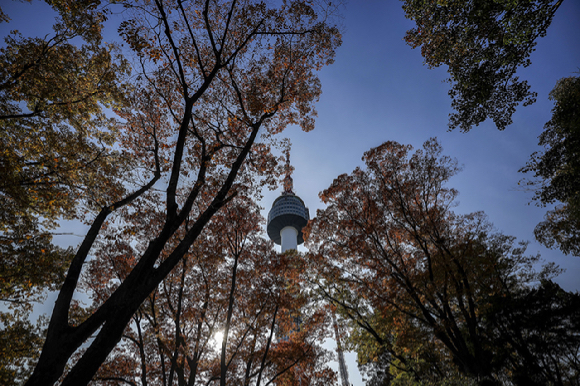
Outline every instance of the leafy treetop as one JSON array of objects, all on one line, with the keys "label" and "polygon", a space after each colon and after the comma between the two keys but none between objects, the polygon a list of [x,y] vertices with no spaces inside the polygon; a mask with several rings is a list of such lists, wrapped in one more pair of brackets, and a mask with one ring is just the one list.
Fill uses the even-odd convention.
[{"label": "leafy treetop", "polygon": [[428,67],[448,66],[449,80],[452,86],[449,92],[455,112],[450,115],[449,129],[458,128],[465,133],[490,117],[499,130],[505,129],[512,121],[512,116],[518,104],[528,105],[535,102],[536,93],[531,91],[528,83],[516,76],[517,68],[530,66],[530,56],[539,38],[545,35],[555,13],[563,0],[490,0],[472,1],[450,0],[439,1],[403,0],[406,17],[415,21],[416,27],[406,32],[405,41],[414,48],[421,47],[421,52]]}]

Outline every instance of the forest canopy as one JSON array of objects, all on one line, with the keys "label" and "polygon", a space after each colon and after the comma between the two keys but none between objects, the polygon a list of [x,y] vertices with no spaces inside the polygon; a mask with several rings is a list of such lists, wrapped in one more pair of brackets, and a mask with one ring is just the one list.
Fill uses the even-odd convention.
[{"label": "forest canopy", "polygon": [[[342,40],[341,2],[322,0],[259,1],[255,0],[50,0],[24,5],[56,14],[52,29],[30,36],[15,30],[6,35],[0,53],[0,324],[0,383],[4,385],[287,385],[337,385],[340,378],[330,364],[335,358],[324,343],[332,336],[333,319],[340,322],[345,348],[356,352],[368,385],[574,385],[580,375],[580,295],[564,290],[552,280],[561,270],[527,251],[528,243],[497,230],[483,212],[455,213],[457,190],[450,186],[461,168],[433,137],[419,149],[391,140],[366,151],[360,168],[339,176],[319,195],[324,205],[304,230],[309,251],[278,253],[264,234],[260,203],[264,189],[277,190],[284,170],[282,154],[290,154],[290,140],[282,138],[288,126],[313,131],[322,87],[319,71],[333,63]],[[527,65],[538,38],[544,35],[561,1],[495,1],[404,1],[404,13],[418,25],[407,33],[407,43],[420,48],[429,67],[449,66],[453,112],[449,125],[467,131],[490,117],[500,130],[510,124],[516,105],[533,103],[535,96],[526,81],[517,79],[516,70]],[[537,239],[566,253],[578,254],[577,143],[578,77],[559,80],[551,95],[554,113],[539,141],[546,151],[534,154],[524,171],[534,174],[537,201],[543,205],[558,204],[536,228]],[[77,247],[59,247],[54,239],[65,220],[86,226]],[[32,321],[33,310],[52,292],[57,297],[51,314]],[[8,23],[11,15],[0,12],[1,23]]]}]

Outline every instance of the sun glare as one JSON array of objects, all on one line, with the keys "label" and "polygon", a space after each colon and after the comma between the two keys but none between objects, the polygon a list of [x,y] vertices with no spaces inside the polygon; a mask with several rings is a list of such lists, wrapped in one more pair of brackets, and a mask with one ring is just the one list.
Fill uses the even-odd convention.
[{"label": "sun glare", "polygon": [[223,338],[223,331],[220,330],[215,333],[210,342],[212,347],[215,351],[220,351],[221,349]]}]

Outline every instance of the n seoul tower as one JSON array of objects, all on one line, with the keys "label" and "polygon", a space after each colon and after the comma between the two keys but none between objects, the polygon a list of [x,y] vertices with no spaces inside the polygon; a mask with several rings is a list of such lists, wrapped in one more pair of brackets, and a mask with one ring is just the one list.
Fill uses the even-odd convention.
[{"label": "n seoul tower", "polygon": [[297,250],[297,246],[304,242],[302,230],[309,220],[309,211],[302,199],[293,193],[293,181],[291,175],[290,157],[289,152],[286,155],[286,175],[284,179],[284,190],[280,197],[275,200],[268,215],[267,230],[268,235],[272,241],[281,246],[282,253],[291,249]]},{"label": "n seoul tower", "polygon": [[[286,155],[286,175],[284,179],[284,190],[280,197],[275,200],[268,215],[267,230],[268,235],[272,241],[281,246],[282,253],[292,249],[297,250],[297,245],[304,243],[302,230],[309,220],[309,211],[302,199],[293,193],[293,181],[291,176],[292,170],[290,163],[289,151]],[[335,333],[339,363],[339,373],[343,386],[349,386],[348,373],[343,352],[340,341],[340,336],[338,326],[335,315],[333,313],[333,322]],[[295,320],[296,326],[296,331],[300,330],[301,319],[298,315]],[[285,336],[282,340],[289,339]]]}]

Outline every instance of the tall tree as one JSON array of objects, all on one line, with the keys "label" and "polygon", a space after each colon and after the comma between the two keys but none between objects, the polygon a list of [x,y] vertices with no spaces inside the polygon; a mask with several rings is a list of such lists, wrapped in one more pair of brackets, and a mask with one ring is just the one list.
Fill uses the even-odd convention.
[{"label": "tall tree", "polygon": [[416,27],[406,32],[405,41],[414,48],[421,47],[421,52],[428,67],[448,66],[451,88],[449,92],[455,112],[450,115],[449,128],[454,129],[458,127],[465,133],[490,117],[498,129],[503,130],[512,122],[512,116],[518,104],[528,105],[535,102],[536,93],[530,90],[530,84],[516,76],[518,68],[530,66],[529,58],[539,38],[545,35],[555,13],[563,0],[490,0],[468,1],[452,0],[444,1],[404,0],[403,8],[407,17],[416,23]]},{"label": "tall tree", "polygon": [[[15,31],[4,38],[4,45],[0,50],[0,170],[3,176],[0,185],[0,302],[7,306],[7,312],[0,312],[0,339],[12,342],[0,357],[0,376],[5,378],[6,385],[23,381],[20,376],[13,376],[15,368],[31,367],[38,354],[42,340],[41,329],[28,321],[33,304],[43,300],[47,290],[57,290],[64,277],[73,252],[53,246],[51,233],[57,226],[56,220],[77,218],[82,210],[78,204],[122,190],[122,186],[116,179],[128,161],[112,148],[116,135],[113,121],[105,116],[104,109],[123,104],[123,86],[121,79],[128,66],[116,53],[114,46],[101,42],[101,25],[107,16],[97,1],[49,1],[57,17],[52,32],[44,31],[43,37],[26,37]],[[9,15],[3,15],[2,22],[9,22]]]},{"label": "tall tree", "polygon": [[361,330],[355,346],[366,362],[387,354],[394,367],[415,379],[430,381],[456,378],[458,384],[465,384],[465,376],[482,384],[499,384],[506,371],[498,354],[499,348],[492,344],[490,331],[485,328],[484,318],[494,299],[506,297],[539,279],[554,273],[554,267],[548,266],[540,273],[532,270],[539,257],[525,256],[525,243],[516,244],[513,237],[494,233],[482,212],[459,216],[451,211],[457,192],[445,184],[459,170],[456,161],[441,155],[441,146],[432,138],[421,149],[410,155],[411,147],[389,141],[364,153],[365,169],[356,168],[352,174],[338,176],[320,196],[327,205],[307,227],[306,233],[314,264],[321,277],[321,291]]},{"label": "tall tree", "polygon": [[[89,203],[98,213],[90,222],[90,229],[72,261],[54,307],[40,359],[27,384],[53,384],[62,375],[68,362],[84,343],[87,349],[72,364],[62,381],[63,385],[87,384],[122,337],[126,327],[139,307],[182,260],[213,216],[238,194],[253,194],[263,179],[267,182],[275,160],[270,154],[271,136],[280,132],[289,124],[297,124],[307,131],[313,128],[314,104],[320,93],[320,84],[315,71],[332,62],[335,49],[340,42],[340,33],[331,21],[335,7],[329,2],[292,1],[274,5],[253,1],[157,1],[126,2],[127,18],[120,26],[119,31],[134,53],[134,60],[140,65],[140,75],[134,80],[128,106],[119,111],[124,120],[119,126],[122,150],[134,158],[134,167],[124,176],[126,195],[115,193]],[[143,198],[156,196],[155,204],[162,203],[164,210],[156,219],[154,236],[143,241],[130,271],[90,316],[74,324],[69,321],[73,296],[77,289],[82,270],[103,227],[112,227],[125,216],[138,216],[148,201]],[[102,241],[114,243],[114,236],[103,236]]]},{"label": "tall tree", "polygon": [[[296,373],[301,374],[302,385],[331,384],[334,373],[326,367],[327,355],[319,346],[324,336],[324,320],[320,311],[307,308],[308,299],[297,295],[304,279],[303,271],[305,267],[299,255],[276,255],[270,243],[260,236],[262,219],[255,204],[246,198],[237,197],[218,212],[181,263],[148,298],[133,318],[133,323],[126,328],[123,339],[96,375],[93,383],[107,385],[122,381],[130,384],[138,374],[142,384],[181,385],[232,384],[253,385],[290,382]],[[134,260],[136,246],[131,246],[124,240],[116,240],[117,246],[103,244],[87,272],[85,285],[91,288],[97,306],[128,273]],[[303,320],[300,331],[290,332],[294,315],[302,310]],[[133,229],[144,232],[151,231],[136,218]],[[215,335],[221,335],[223,340],[216,342]],[[281,341],[280,336],[288,336],[289,340]]]},{"label": "tall tree", "polygon": [[531,159],[521,171],[533,174],[534,179],[528,183],[537,190],[534,199],[542,205],[561,203],[553,209],[547,212],[545,220],[536,227],[535,234],[538,241],[551,248],[556,246],[566,254],[580,256],[580,99],[580,77],[570,77],[560,79],[550,94],[550,99],[554,101],[551,120],[545,124],[544,131],[539,138],[539,143],[546,150],[532,154]]}]

